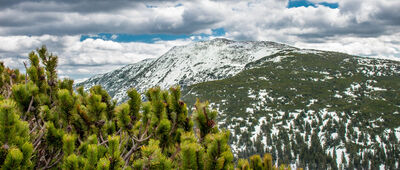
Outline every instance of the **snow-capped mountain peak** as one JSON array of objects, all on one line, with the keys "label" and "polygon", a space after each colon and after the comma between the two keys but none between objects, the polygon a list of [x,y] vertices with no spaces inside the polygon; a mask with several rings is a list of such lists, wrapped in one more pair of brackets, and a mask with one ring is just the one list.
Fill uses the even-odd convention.
[{"label": "snow-capped mountain peak", "polygon": [[161,56],[155,59],[149,59],[133,64],[128,65],[124,67],[102,75],[98,75],[83,82],[76,86],[83,86],[87,89],[94,85],[102,85],[110,94],[110,95],[119,102],[126,100],[126,91],[130,88],[134,87],[141,92],[151,87],[158,86],[162,88],[168,88],[173,85],[179,84],[183,87],[197,83],[227,78],[235,75],[244,69],[245,65],[266,56],[274,54],[283,50],[297,50],[299,49],[282,44],[266,41],[234,41],[222,38],[218,38],[208,41],[202,41],[193,43],[183,46],[177,46],[172,48],[167,52]]}]

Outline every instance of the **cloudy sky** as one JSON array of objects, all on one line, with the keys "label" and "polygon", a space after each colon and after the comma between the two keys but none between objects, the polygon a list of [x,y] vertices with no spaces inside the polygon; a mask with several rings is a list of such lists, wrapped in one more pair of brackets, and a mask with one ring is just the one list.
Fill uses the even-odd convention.
[{"label": "cloudy sky", "polygon": [[134,63],[147,58],[157,57],[177,45],[184,45],[194,41],[211,39],[217,37],[224,37],[235,40],[264,40],[280,42],[302,48],[310,48],[344,52],[357,55],[388,58],[400,61],[400,0],[252,0],[248,1],[238,0],[199,0],[185,1],[173,0],[167,1],[153,0],[19,0],[0,0],[0,60],[10,67],[23,69],[22,62],[26,59],[29,52],[44,44],[48,47],[50,51],[59,56],[59,75],[72,78],[80,81],[95,74],[103,73],[130,63]]}]

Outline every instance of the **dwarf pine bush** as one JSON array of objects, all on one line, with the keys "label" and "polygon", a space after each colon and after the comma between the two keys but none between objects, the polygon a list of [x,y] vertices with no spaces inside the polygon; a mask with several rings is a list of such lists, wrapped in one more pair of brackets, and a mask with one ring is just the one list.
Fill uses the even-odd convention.
[{"label": "dwarf pine bush", "polygon": [[195,170],[212,169],[273,169],[272,156],[266,154],[262,160],[260,156],[251,156],[250,162],[246,159],[240,159],[237,165],[234,164],[234,157],[228,144],[230,132],[219,129],[216,122],[217,112],[210,109],[207,102],[196,101],[194,110],[190,115],[186,104],[181,100],[180,86],[171,87],[168,91],[155,87],[148,90],[144,95],[146,99],[142,102],[142,95],[134,89],[127,90],[129,98],[127,102],[117,106],[105,90],[100,86],[94,86],[86,92],[81,86],[73,90],[73,80],[67,79],[61,80],[57,78],[56,68],[58,63],[58,57],[48,52],[45,45],[34,52],[29,53],[29,68],[25,63],[26,75],[20,74],[18,70],[11,70],[0,63],[0,169],[7,169],[151,169],[191,169]]}]

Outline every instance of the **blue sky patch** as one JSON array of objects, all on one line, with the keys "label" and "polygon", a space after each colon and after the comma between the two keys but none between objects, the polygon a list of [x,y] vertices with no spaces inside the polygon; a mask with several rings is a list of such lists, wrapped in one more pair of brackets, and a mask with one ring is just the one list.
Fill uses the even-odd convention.
[{"label": "blue sky patch", "polygon": [[221,36],[225,35],[226,32],[224,28],[218,28],[216,29],[212,29],[212,34],[188,34],[190,35],[182,34],[119,34],[105,33],[101,33],[94,35],[81,35],[80,40],[81,41],[83,41],[87,39],[97,39],[108,40],[118,42],[136,42],[153,43],[157,41],[163,40],[164,41],[180,39],[187,39],[193,36],[195,41],[210,37],[211,36]]},{"label": "blue sky patch", "polygon": [[304,7],[317,7],[319,5],[325,6],[330,8],[334,9],[339,7],[339,4],[337,3],[330,3],[326,2],[314,3],[307,0],[289,0],[287,8],[291,8]]},{"label": "blue sky patch", "polygon": [[326,2],[322,2],[318,4],[321,5],[331,8],[336,9],[334,8],[339,8],[339,4],[337,3],[330,3]]},{"label": "blue sky patch", "polygon": [[146,5],[146,8],[157,8],[157,6],[153,5]]}]

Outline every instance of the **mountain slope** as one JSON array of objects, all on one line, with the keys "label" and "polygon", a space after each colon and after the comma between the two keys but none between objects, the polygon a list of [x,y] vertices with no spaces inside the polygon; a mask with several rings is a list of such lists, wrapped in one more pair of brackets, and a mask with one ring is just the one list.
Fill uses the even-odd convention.
[{"label": "mountain slope", "polygon": [[166,53],[158,58],[146,60],[138,63],[132,64],[105,74],[96,76],[76,85],[77,86],[83,86],[87,89],[94,85],[101,85],[108,90],[111,96],[119,102],[126,100],[126,90],[132,87],[136,87],[141,92],[149,88],[157,85],[163,88],[169,88],[170,86],[178,84],[184,87],[192,84],[214,80],[218,80],[233,76],[242,70],[246,64],[266,56],[271,55],[284,50],[299,50],[299,49],[282,44],[264,41],[242,42],[238,42],[225,39],[215,39],[210,41],[205,41],[193,43],[185,46],[174,47]]},{"label": "mountain slope", "polygon": [[388,169],[394,169],[399,166],[400,113],[400,62],[355,57],[339,53],[329,52],[323,52],[312,54],[285,51],[268,56],[246,65],[245,70],[230,78],[222,80],[200,83],[187,87],[183,93],[184,99],[187,103],[194,103],[196,99],[207,100],[221,113],[219,117],[219,126],[228,129],[233,133],[231,139],[233,152],[240,157],[244,157],[257,153],[269,152],[282,163],[296,164],[302,167],[308,166],[312,169],[325,169],[329,166],[353,169],[358,168],[375,169],[379,167],[369,167],[370,164],[379,165]]},{"label": "mountain slope", "polygon": [[197,98],[209,101],[220,113],[218,126],[231,130],[231,142],[233,151],[237,157],[246,157],[252,154],[270,152],[280,163],[287,163],[312,169],[326,169],[330,167],[357,169],[399,169],[400,161],[399,141],[400,134],[400,63],[394,61],[357,57],[341,53],[301,49],[271,42],[237,42],[224,39],[216,39],[211,41],[199,42],[179,47],[175,47],[165,54],[156,59],[149,59],[90,79],[78,85],[82,85],[87,89],[96,84],[102,85],[112,97],[120,102],[126,100],[126,90],[133,87],[141,91],[159,84],[163,89],[176,84],[183,86],[183,100],[192,106]]}]

